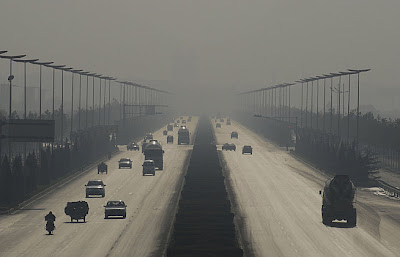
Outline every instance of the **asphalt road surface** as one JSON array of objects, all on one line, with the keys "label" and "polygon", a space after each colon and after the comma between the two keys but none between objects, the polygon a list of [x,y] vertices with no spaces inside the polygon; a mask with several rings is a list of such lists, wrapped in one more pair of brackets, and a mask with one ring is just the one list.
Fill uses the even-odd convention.
[{"label": "asphalt road surface", "polygon": [[[142,164],[145,156],[139,151],[126,151],[126,146],[120,146],[120,152],[107,161],[108,167],[108,174],[97,174],[97,169],[92,169],[66,184],[57,188],[29,205],[10,215],[0,216],[0,256],[28,256],[32,257],[57,256],[136,256],[140,257],[149,256],[160,256],[160,252],[166,247],[168,233],[175,211],[184,175],[191,151],[192,145],[177,145],[177,128],[168,133],[174,135],[174,144],[167,144],[162,132],[165,128],[154,133],[154,138],[160,141],[165,152],[164,157],[164,170],[156,171],[156,176],[142,176]],[[67,201],[86,200],[89,205],[89,213],[86,217],[86,223],[80,222],[70,222],[70,217],[65,215],[64,211]],[[123,200],[127,205],[127,215],[126,219],[115,218],[105,219],[103,205],[109,200]],[[104,198],[100,197],[85,198],[85,184],[92,179],[102,179],[106,185],[106,194]],[[51,210],[56,216],[54,235],[46,235],[44,216]],[[130,157],[133,161],[133,169],[118,169],[118,160],[122,157]],[[192,120],[187,126],[194,137],[198,119],[194,116]]]},{"label": "asphalt road surface", "polygon": [[[219,151],[223,143],[236,143],[237,151],[220,151],[230,194],[233,198],[236,221],[239,228],[242,243],[250,256],[304,256],[308,257],[345,256],[400,256],[400,201],[374,194],[374,189],[361,188],[357,189],[357,201],[356,205],[358,216],[357,226],[352,228],[347,227],[345,223],[336,223],[332,227],[323,225],[321,219],[321,208],[322,200],[319,194],[328,176],[316,170],[311,166],[295,158],[284,149],[276,146],[234,121],[231,126],[222,123],[222,128],[215,128],[215,122],[212,120]],[[244,144],[253,145],[253,155],[242,155],[241,149]],[[236,130],[239,134],[239,139],[231,139],[229,134]]]}]

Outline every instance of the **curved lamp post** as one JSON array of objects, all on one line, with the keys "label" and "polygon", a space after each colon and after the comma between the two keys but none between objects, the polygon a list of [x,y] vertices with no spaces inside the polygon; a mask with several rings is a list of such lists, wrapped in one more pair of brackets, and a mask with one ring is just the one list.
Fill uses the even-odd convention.
[{"label": "curved lamp post", "polygon": [[27,99],[27,86],[26,81],[27,83],[26,74],[26,64],[28,63],[32,63],[37,61],[40,59],[36,59],[24,60],[18,59],[14,61],[24,63],[24,119],[26,119],[27,107],[26,101]]},{"label": "curved lamp post", "polygon": [[33,62],[33,64],[35,64],[39,65],[40,69],[40,77],[39,94],[39,119],[41,119],[42,111],[42,65],[49,65],[54,63],[52,62]]},{"label": "curved lamp post", "polygon": [[[25,57],[27,55],[20,55],[8,56],[4,56],[0,55],[0,59],[1,58],[9,59],[10,61],[10,71],[8,79],[9,81],[9,120],[13,119],[12,118],[12,80],[14,79],[14,75],[12,75],[12,62],[13,60]],[[8,51],[3,51],[3,53],[7,52]]]}]

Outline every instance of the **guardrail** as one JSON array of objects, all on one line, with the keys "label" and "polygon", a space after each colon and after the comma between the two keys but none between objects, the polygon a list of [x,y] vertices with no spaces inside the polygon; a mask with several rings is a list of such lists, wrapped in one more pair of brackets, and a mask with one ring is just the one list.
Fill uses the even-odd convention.
[{"label": "guardrail", "polygon": [[378,185],[384,189],[390,196],[399,198],[400,194],[400,188],[396,187],[393,186],[381,180],[377,180]]}]

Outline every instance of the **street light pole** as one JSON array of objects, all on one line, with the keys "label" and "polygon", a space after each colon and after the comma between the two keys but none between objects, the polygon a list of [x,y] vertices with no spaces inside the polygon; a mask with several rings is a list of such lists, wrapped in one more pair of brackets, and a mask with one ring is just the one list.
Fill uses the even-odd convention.
[{"label": "street light pole", "polygon": [[26,105],[27,97],[27,81],[26,76],[27,78],[26,69],[26,64],[28,63],[32,63],[39,60],[40,59],[23,60],[18,59],[14,61],[17,62],[22,62],[24,65],[24,114],[23,116],[25,120],[27,116],[27,103]]},{"label": "street light pole", "polygon": [[[13,119],[12,118],[12,81],[14,78],[14,76],[12,74],[12,61],[15,59],[17,59],[25,57],[27,55],[20,55],[8,56],[4,56],[0,55],[0,59],[1,58],[9,59],[10,61],[10,73],[8,78],[9,82],[9,120]],[[3,53],[8,52],[6,51],[2,51],[0,54]]]},{"label": "street light pole", "polygon": [[61,93],[61,142],[62,144],[64,140],[63,136],[64,124],[64,71],[68,71],[74,69],[72,68],[63,68],[61,69],[62,73],[62,81],[61,86],[62,84]]},{"label": "street light pole", "polygon": [[349,69],[348,71],[353,72],[355,75],[356,73],[358,78],[357,87],[357,116],[356,133],[356,144],[357,150],[358,152],[359,142],[359,123],[360,109],[359,111],[360,103],[360,73],[362,72],[366,72],[370,71],[370,69],[366,69],[360,70]]},{"label": "street light pole", "polygon": [[39,119],[41,119],[42,111],[42,65],[49,65],[53,63],[54,62],[33,62],[33,64],[35,64],[39,65],[40,69],[40,78],[39,95]]},{"label": "street light pole", "polygon": [[50,68],[52,68],[52,118],[54,121],[55,117],[55,69],[59,69],[63,67],[65,67],[65,65],[44,65]]}]

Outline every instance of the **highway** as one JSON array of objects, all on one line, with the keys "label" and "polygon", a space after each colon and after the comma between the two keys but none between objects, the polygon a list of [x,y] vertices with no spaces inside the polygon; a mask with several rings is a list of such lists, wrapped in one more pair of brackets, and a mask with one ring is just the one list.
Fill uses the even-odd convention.
[{"label": "highway", "polygon": [[[51,191],[47,194],[12,214],[0,216],[0,256],[35,256],[39,257],[50,256],[139,256],[159,256],[165,248],[168,235],[175,213],[178,199],[193,145],[177,145],[177,135],[178,127],[168,134],[174,134],[174,144],[166,144],[166,137],[162,134],[163,128],[153,133],[154,139],[158,139],[161,143],[165,152],[164,157],[164,170],[156,172],[156,176],[142,176],[142,165],[144,157],[140,151],[126,151],[126,146],[120,146],[120,151],[108,161],[108,174],[97,174],[97,167],[90,170],[67,183]],[[84,200],[88,202],[90,210],[85,222],[70,222],[70,217],[65,215],[64,211],[67,201]],[[127,215],[126,219],[115,218],[105,219],[103,205],[109,200],[123,200],[127,205]],[[106,194],[104,198],[100,197],[85,198],[85,184],[92,179],[102,179],[106,185]],[[44,216],[51,210],[56,216],[54,235],[46,235]],[[122,157],[130,157],[133,161],[133,169],[118,169],[118,160]],[[193,140],[198,119],[194,116],[191,122],[187,124]]]},{"label": "highway", "polygon": [[[249,256],[303,256],[307,257],[346,256],[400,256],[400,209],[398,201],[374,194],[372,189],[358,189],[356,206],[358,214],[358,222],[356,227],[352,228],[348,227],[343,223],[338,223],[330,227],[323,225],[321,219],[321,206],[322,200],[319,194],[328,176],[316,170],[311,166],[297,159],[282,148],[276,146],[234,121],[230,126],[221,122],[222,128],[215,128],[215,121],[211,119],[225,175],[227,187],[234,204],[235,218],[242,244]],[[225,143],[236,143],[237,151],[222,151],[220,146]],[[253,145],[253,155],[242,155],[241,148],[246,144]],[[239,134],[239,139],[231,139],[229,134],[236,130]]]}]

